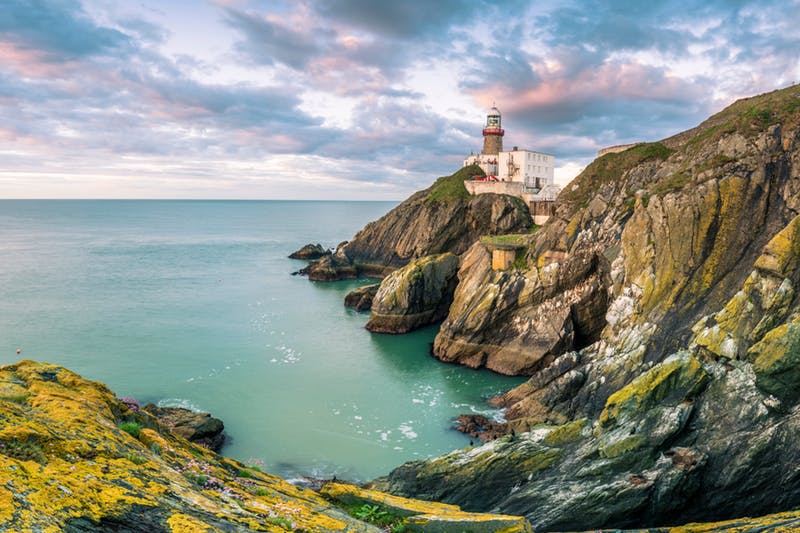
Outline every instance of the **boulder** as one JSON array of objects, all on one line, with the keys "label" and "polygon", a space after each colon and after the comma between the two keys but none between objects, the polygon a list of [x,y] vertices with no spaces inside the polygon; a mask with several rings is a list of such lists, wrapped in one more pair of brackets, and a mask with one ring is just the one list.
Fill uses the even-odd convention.
[{"label": "boulder", "polygon": [[356,311],[361,312],[370,310],[372,306],[373,300],[377,292],[380,284],[374,284],[366,285],[353,290],[346,295],[344,303],[345,306],[355,308]]},{"label": "boulder", "polygon": [[145,405],[142,409],[156,418],[173,433],[193,442],[218,452],[223,446],[225,439],[223,422],[219,419],[212,417],[209,413],[197,412],[188,409],[175,407],[160,407],[151,403]]},{"label": "boulder", "polygon": [[373,300],[370,319],[366,326],[369,331],[384,333],[404,333],[442,320],[447,313],[457,281],[456,277],[459,261],[458,257],[450,252],[418,259],[392,273],[383,280]]}]

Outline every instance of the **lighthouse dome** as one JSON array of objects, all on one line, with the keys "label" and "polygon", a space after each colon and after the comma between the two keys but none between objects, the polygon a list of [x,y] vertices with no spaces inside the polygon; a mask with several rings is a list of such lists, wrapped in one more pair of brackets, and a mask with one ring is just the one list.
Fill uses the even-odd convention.
[{"label": "lighthouse dome", "polygon": [[493,106],[490,110],[488,114],[491,115],[501,115],[500,111],[495,107]]}]

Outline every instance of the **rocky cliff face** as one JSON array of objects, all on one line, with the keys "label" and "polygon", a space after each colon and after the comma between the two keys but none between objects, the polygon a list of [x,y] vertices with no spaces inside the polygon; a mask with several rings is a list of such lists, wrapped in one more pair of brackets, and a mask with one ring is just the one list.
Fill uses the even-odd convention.
[{"label": "rocky cliff face", "polygon": [[381,277],[411,261],[425,256],[449,252],[459,255],[483,235],[508,233],[527,230],[533,223],[527,206],[518,198],[493,194],[470,196],[463,185],[464,180],[481,171],[479,167],[471,166],[462,169],[450,176],[440,178],[430,187],[413,195],[377,221],[369,223],[350,241],[339,246],[333,255],[324,257],[317,263],[312,263],[306,271],[310,279],[327,281],[352,277],[363,274]]},{"label": "rocky cliff face", "polygon": [[330,486],[325,498],[315,492],[294,487],[276,476],[265,474],[256,468],[218,455],[181,437],[187,424],[171,424],[175,413],[157,413],[171,418],[162,420],[139,408],[130,399],[117,397],[101,383],[88,381],[62,367],[28,360],[0,368],[0,531],[89,532],[195,533],[264,531],[347,532],[379,533],[385,529],[349,516],[343,507],[354,502],[390,507],[407,523],[407,531],[488,531],[487,525],[501,523],[510,533],[531,531],[528,522],[520,517],[470,514],[454,506],[396,498],[376,492],[363,493],[347,485]]},{"label": "rocky cliff face", "polygon": [[458,270],[459,260],[457,256],[451,253],[422,257],[395,271],[383,280],[372,302],[370,319],[366,326],[369,331],[387,333],[404,333],[420,327],[441,321],[448,311],[456,284],[456,274]]},{"label": "rocky cliff face", "polygon": [[794,472],[800,445],[792,436],[800,429],[800,370],[800,299],[795,288],[800,281],[800,88],[796,86],[738,102],[694,129],[658,143],[645,144],[597,159],[559,197],[556,216],[530,239],[525,264],[506,272],[492,272],[486,247],[477,243],[462,261],[455,300],[435,342],[435,354],[444,360],[532,376],[529,381],[496,401],[507,410],[509,436],[482,447],[400,467],[377,485],[394,493],[440,499],[474,509],[491,509],[526,514],[539,530],[661,525],[684,519],[717,519],[789,509],[800,504],[800,480]]}]

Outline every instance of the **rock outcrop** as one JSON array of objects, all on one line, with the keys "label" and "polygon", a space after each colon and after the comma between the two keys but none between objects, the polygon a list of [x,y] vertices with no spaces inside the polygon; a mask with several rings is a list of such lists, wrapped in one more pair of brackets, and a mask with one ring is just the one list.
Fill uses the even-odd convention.
[{"label": "rock outcrop", "polygon": [[[353,517],[312,490],[299,489],[278,478],[194,444],[177,435],[170,424],[164,424],[129,398],[118,398],[102,384],[89,381],[61,367],[26,360],[0,369],[0,531],[35,531],[161,533],[285,531],[381,533],[384,529]],[[463,513],[450,505],[400,499],[375,492],[360,494],[356,490],[333,484],[326,495],[344,501],[346,492],[363,501],[382,501],[406,509],[405,531],[486,531],[487,525],[502,524],[509,531],[530,531],[529,523],[519,517]]]},{"label": "rock outcrop", "polygon": [[161,425],[166,425],[172,433],[192,442],[203,446],[218,452],[223,446],[225,439],[223,421],[213,417],[208,413],[196,412],[188,409],[176,407],[160,407],[153,404],[147,404],[142,409],[147,413],[155,417]]},{"label": "rock outcrop", "polygon": [[330,251],[325,249],[321,244],[311,244],[311,243],[302,247],[288,256],[290,259],[311,260],[315,260],[331,253]]},{"label": "rock outcrop", "polygon": [[459,260],[452,252],[418,259],[395,271],[383,280],[373,300],[370,319],[366,326],[369,331],[384,333],[404,333],[442,320],[447,313],[452,300],[456,284],[456,274],[458,270]]},{"label": "rock outcrop", "polygon": [[719,520],[793,509],[800,504],[800,479],[794,474],[800,443],[790,436],[800,431],[800,293],[800,100],[800,87],[796,86],[737,102],[694,129],[658,143],[643,144],[596,159],[559,197],[555,216],[531,238],[525,263],[506,271],[492,271],[486,246],[476,243],[462,261],[454,302],[435,342],[435,353],[441,359],[531,376],[529,381],[494,401],[506,409],[507,431],[516,433],[479,447],[401,466],[375,485],[400,495],[440,499],[469,509],[526,514],[537,530],[553,530],[670,525],[679,520]]},{"label": "rock outcrop", "polygon": [[523,201],[511,196],[490,194],[471,196],[463,185],[464,180],[482,172],[476,165],[462,169],[450,176],[441,177],[429,188],[416,193],[378,220],[368,224],[350,241],[339,245],[334,253],[311,264],[302,272],[308,274],[310,279],[324,281],[353,278],[359,275],[382,277],[418,258],[447,252],[460,255],[483,235],[527,231],[533,223],[529,210]]},{"label": "rock outcrop", "polygon": [[370,310],[372,306],[374,298],[378,291],[380,284],[376,283],[360,287],[348,293],[345,298],[344,303],[345,307],[353,307],[356,311],[361,312]]}]

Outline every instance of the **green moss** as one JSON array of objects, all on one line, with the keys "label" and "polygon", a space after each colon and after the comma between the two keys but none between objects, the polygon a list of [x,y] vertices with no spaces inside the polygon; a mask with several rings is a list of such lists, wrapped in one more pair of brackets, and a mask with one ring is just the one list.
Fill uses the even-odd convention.
[{"label": "green moss", "polygon": [[575,421],[567,423],[552,430],[544,439],[545,444],[552,446],[563,446],[580,440],[582,431],[587,423],[587,419],[580,419]]},{"label": "green moss", "polygon": [[607,458],[614,458],[619,457],[630,452],[638,449],[646,443],[645,439],[639,435],[629,435],[619,440],[613,441],[601,447],[599,451],[601,456]]},{"label": "green moss", "polygon": [[141,455],[137,454],[129,453],[124,456],[124,458],[137,465],[140,465],[145,463],[149,460],[147,458]]},{"label": "green moss", "polygon": [[727,164],[736,160],[736,158],[719,153],[706,160],[695,168],[695,172],[699,173],[719,167],[723,166]]},{"label": "green moss", "polygon": [[485,176],[481,168],[476,165],[470,165],[461,169],[449,176],[445,176],[438,178],[436,182],[427,190],[426,201],[431,202],[450,203],[469,198],[470,194],[464,185],[464,181],[471,178],[476,175]]},{"label": "green moss", "polygon": [[686,172],[678,172],[674,173],[666,179],[659,181],[651,190],[652,194],[659,196],[663,196],[669,193],[680,190],[692,181],[692,176]]},{"label": "green moss", "polygon": [[0,396],[0,401],[6,401],[19,404],[25,404],[30,394],[14,394],[12,395],[4,395]]}]

